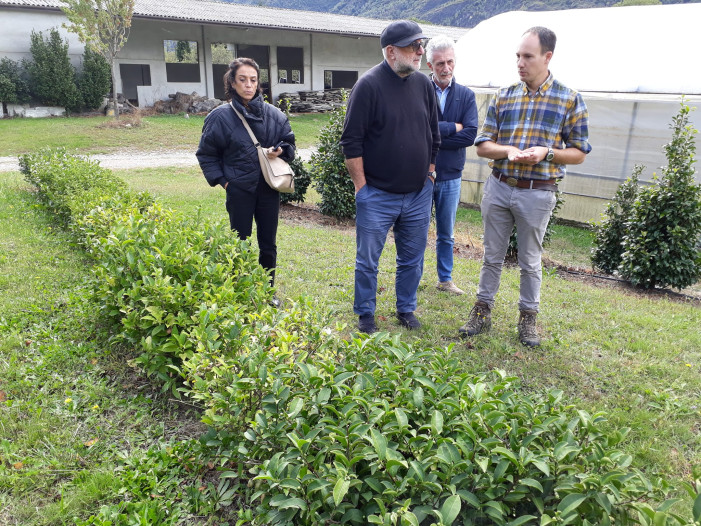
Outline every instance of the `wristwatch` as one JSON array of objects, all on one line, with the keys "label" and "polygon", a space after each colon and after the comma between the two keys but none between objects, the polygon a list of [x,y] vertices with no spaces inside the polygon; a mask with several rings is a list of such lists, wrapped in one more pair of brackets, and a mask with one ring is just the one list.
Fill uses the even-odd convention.
[{"label": "wristwatch", "polygon": [[553,160],[555,155],[554,152],[553,148],[548,148],[548,152],[545,158],[545,160],[549,162]]},{"label": "wristwatch", "polygon": [[435,171],[428,172],[428,177],[433,177],[434,181],[436,179],[437,175],[436,171],[434,170]]}]

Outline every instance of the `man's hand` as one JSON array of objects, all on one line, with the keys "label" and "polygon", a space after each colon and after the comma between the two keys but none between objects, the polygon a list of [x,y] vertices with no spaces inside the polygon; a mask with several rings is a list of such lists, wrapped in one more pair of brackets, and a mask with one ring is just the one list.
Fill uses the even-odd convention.
[{"label": "man's hand", "polygon": [[464,126],[460,123],[456,122],[455,124],[456,130],[456,134],[464,129]]},{"label": "man's hand", "polygon": [[508,160],[514,162],[529,165],[534,165],[544,160],[548,153],[548,148],[539,146],[525,149],[526,150],[519,150],[516,148],[508,152]]}]

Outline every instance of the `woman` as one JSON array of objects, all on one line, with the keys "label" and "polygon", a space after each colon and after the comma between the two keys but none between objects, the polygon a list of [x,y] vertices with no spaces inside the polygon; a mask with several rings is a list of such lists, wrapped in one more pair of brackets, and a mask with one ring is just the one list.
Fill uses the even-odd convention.
[{"label": "woman", "polygon": [[[202,170],[210,186],[222,185],[226,192],[226,208],[229,215],[231,228],[237,231],[240,240],[251,236],[253,218],[256,222],[259,251],[259,263],[270,272],[270,282],[274,284],[277,251],[276,242],[280,199],[278,192],[269,187],[264,178],[260,167],[257,150],[241,120],[229,103],[216,108],[205,118],[202,135],[196,155]],[[270,158],[279,157],[288,162],[295,158],[295,138],[288,120],[283,112],[264,101],[259,86],[259,65],[251,58],[238,58],[230,63],[229,68],[224,77],[226,97],[245,118],[262,147],[270,149],[267,154]]]}]

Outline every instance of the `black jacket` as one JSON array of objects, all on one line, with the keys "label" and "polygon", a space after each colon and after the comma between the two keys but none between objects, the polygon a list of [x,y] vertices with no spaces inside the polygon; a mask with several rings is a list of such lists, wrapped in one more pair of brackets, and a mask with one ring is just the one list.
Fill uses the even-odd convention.
[{"label": "black jacket", "polygon": [[[246,191],[255,192],[261,175],[261,171],[256,148],[243,124],[228,103],[214,109],[205,119],[202,134],[196,155],[202,170],[210,186],[224,185],[228,182]],[[283,153],[280,157],[289,162],[295,158],[295,138],[288,120],[284,113],[270,104],[264,102],[261,96],[257,94],[246,109],[235,96],[233,103],[245,118],[262,147],[273,147],[282,141]]]}]

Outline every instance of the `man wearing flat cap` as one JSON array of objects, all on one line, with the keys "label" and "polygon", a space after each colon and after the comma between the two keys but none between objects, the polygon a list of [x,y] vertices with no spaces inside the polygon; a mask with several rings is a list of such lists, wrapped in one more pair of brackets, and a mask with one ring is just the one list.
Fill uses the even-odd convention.
[{"label": "man wearing flat cap", "polygon": [[440,144],[436,96],[428,76],[418,74],[425,48],[426,38],[419,25],[412,21],[400,20],[389,24],[381,34],[381,44],[384,61],[371,69],[358,80],[349,99],[341,142],[348,170],[355,186],[356,212],[356,254],[354,312],[359,316],[358,330],[370,334],[377,331],[375,319],[378,265],[389,229],[393,230],[396,249],[396,316],[400,325],[409,329],[417,329],[421,326],[414,312],[417,306],[417,290],[422,274],[431,211],[436,157]]}]

